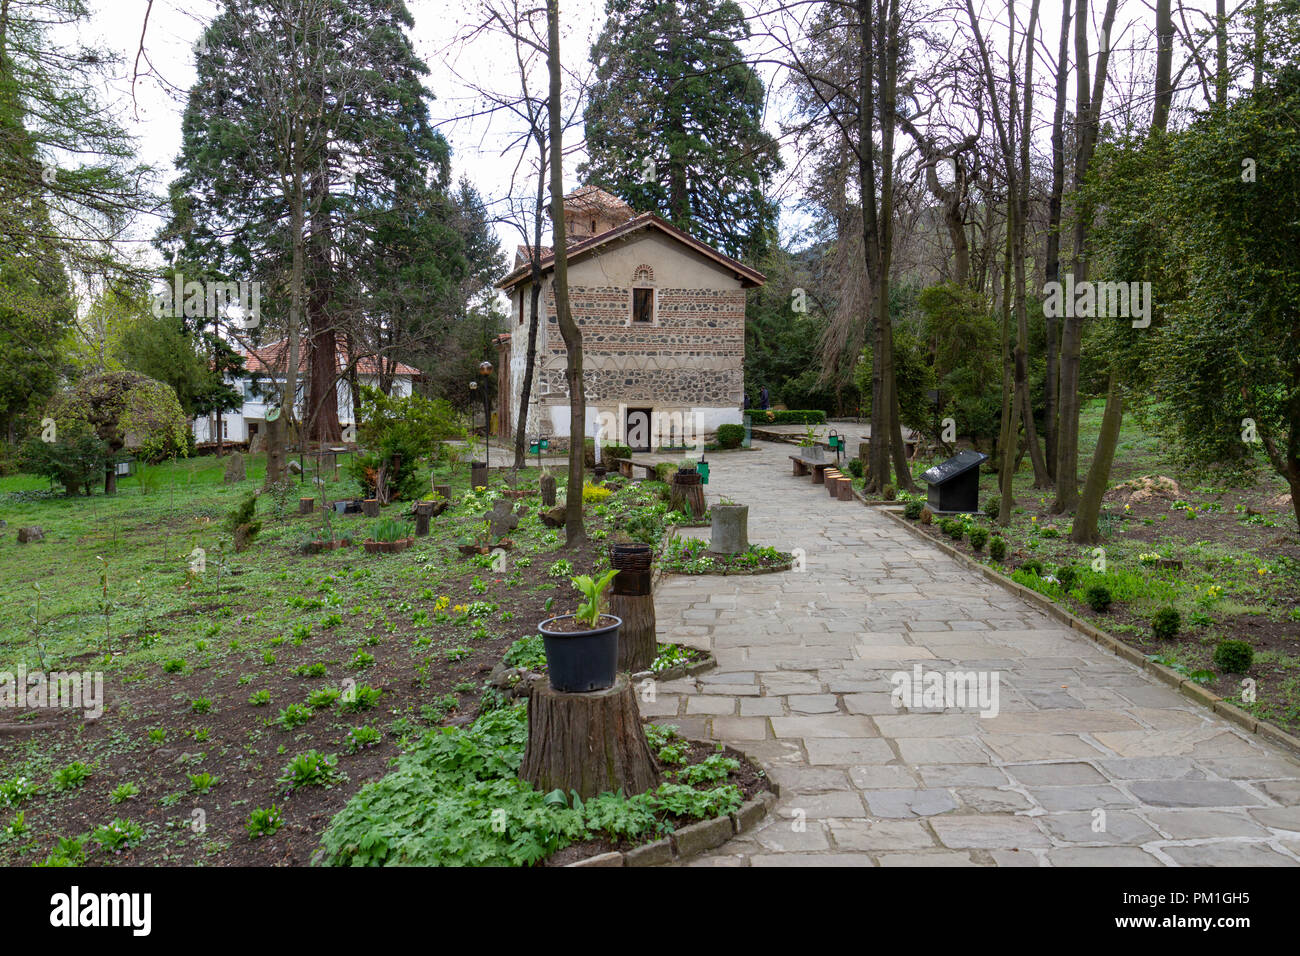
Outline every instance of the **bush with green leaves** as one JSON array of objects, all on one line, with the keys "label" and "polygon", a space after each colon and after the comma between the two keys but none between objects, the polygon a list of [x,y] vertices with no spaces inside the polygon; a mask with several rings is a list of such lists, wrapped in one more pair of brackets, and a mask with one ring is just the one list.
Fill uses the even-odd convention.
[{"label": "bush with green leaves", "polygon": [[743,425],[735,424],[723,424],[718,426],[717,435],[718,445],[725,449],[734,449],[741,445],[745,436],[745,429]]},{"label": "bush with green leaves", "polygon": [[[420,461],[439,452],[443,442],[466,437],[466,429],[453,407],[443,399],[430,399],[418,394],[385,396],[379,389],[362,385],[358,393],[359,416],[358,438],[367,450],[350,457],[349,471],[366,497],[376,497],[380,469],[386,464],[385,477],[389,500],[414,500],[428,489],[420,474]],[[400,456],[400,465],[392,467],[394,456]]]},{"label": "bush with green leaves", "polygon": [[1005,559],[1007,552],[1007,543],[1003,537],[995,536],[990,539],[988,546],[990,557],[997,561],[1001,562]]},{"label": "bush with green leaves", "polygon": [[245,825],[250,840],[255,840],[263,836],[268,836],[273,834],[283,825],[283,820],[281,812],[277,806],[273,805],[268,808],[258,808],[251,811]]},{"label": "bush with green leaves", "polygon": [[1041,561],[1034,559],[1030,559],[1022,562],[1017,569],[1040,577],[1044,577],[1044,567]]},{"label": "bush with green leaves", "polygon": [[1112,603],[1112,593],[1107,586],[1100,584],[1093,584],[1085,591],[1085,601],[1096,613],[1104,613]]},{"label": "bush with green leaves", "polygon": [[983,508],[983,513],[991,520],[996,520],[1000,512],[1001,504],[1001,499],[1000,495],[990,495],[985,501]]},{"label": "bush with green leaves", "polygon": [[341,779],[342,775],[337,766],[337,756],[330,754],[323,754],[313,749],[297,755],[287,764],[277,781],[285,786],[288,791],[309,786],[319,786],[330,787]]},{"label": "bush with green leaves", "polygon": [[1072,564],[1062,564],[1057,567],[1055,574],[1056,579],[1060,584],[1063,591],[1067,593],[1072,590],[1079,577],[1079,571],[1078,567]]},{"label": "bush with green leaves", "polygon": [[986,528],[978,527],[972,527],[969,532],[969,541],[972,549],[978,552],[982,550],[987,542],[989,537],[989,533]]},{"label": "bush with green leaves", "polygon": [[914,520],[920,519],[924,506],[920,501],[913,500],[905,503],[904,508],[904,516],[909,519]]},{"label": "bush with green leaves", "polygon": [[[570,844],[597,838],[634,842],[657,838],[666,831],[665,817],[673,814],[695,819],[732,812],[741,805],[741,791],[731,784],[700,791],[686,784],[668,783],[655,790],[629,797],[610,793],[584,800],[557,790],[544,794],[517,777],[529,733],[524,705],[498,707],[481,715],[470,727],[432,729],[413,747],[397,758],[394,773],[361,789],[336,816],[321,840],[329,865],[403,865],[530,866]],[[647,726],[647,740],[667,743],[671,729]]]},{"label": "bush with green leaves", "polygon": [[546,659],[543,639],[539,633],[519,638],[513,642],[504,655],[503,660],[507,666],[532,670],[540,670],[546,665]]},{"label": "bush with green leaves", "polygon": [[851,475],[855,479],[861,479],[865,473],[865,466],[863,461],[859,458],[852,458],[848,460],[848,469]]},{"label": "bush with green leaves", "polygon": [[55,771],[51,778],[51,784],[56,790],[63,791],[76,789],[80,788],[91,775],[92,771],[89,765],[80,761],[74,761]]},{"label": "bush with green leaves", "polygon": [[1164,607],[1153,616],[1151,627],[1153,636],[1159,640],[1170,640],[1177,636],[1181,626],[1181,617],[1178,611],[1172,607]]},{"label": "bush with green leaves", "polygon": [[1253,664],[1253,647],[1245,641],[1234,639],[1223,639],[1215,647],[1212,658],[1215,665],[1221,670],[1227,673],[1239,674],[1246,673]]},{"label": "bush with green leaves", "polygon": [[45,477],[62,485],[69,496],[81,493],[88,496],[92,493],[92,485],[103,480],[110,458],[108,445],[93,434],[83,434],[69,438],[61,437],[55,442],[47,442],[34,437],[24,445],[19,464],[24,471]]}]

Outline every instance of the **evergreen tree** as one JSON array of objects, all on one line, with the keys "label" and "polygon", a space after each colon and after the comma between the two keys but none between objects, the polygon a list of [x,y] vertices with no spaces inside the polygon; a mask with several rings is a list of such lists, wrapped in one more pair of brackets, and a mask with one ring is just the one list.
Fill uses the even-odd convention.
[{"label": "evergreen tree", "polygon": [[746,63],[738,45],[749,37],[749,28],[739,7],[730,0],[606,0],[607,24],[590,52],[597,73],[584,116],[589,161],[578,171],[585,181],[616,194],[640,212],[653,212],[734,257],[754,259],[764,251],[775,228],[776,206],[764,193],[770,177],[781,168],[776,142],[762,127],[764,87],[755,70]]}]

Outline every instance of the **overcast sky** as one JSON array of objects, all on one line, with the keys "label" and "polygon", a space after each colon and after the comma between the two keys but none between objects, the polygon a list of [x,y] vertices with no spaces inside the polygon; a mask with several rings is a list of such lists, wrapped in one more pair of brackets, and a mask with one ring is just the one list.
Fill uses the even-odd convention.
[{"label": "overcast sky", "polygon": [[[114,0],[88,0],[94,14],[81,39],[114,51],[123,59],[119,74],[103,95],[138,141],[140,159],[158,168],[160,189],[174,174],[173,162],[180,147],[180,120],[185,93],[194,79],[193,45],[220,5],[208,0]],[[519,151],[508,146],[519,134],[518,126],[501,117],[491,120],[457,120],[476,109],[474,86],[510,91],[518,90],[512,46],[498,34],[478,33],[470,44],[463,41],[482,18],[479,0],[407,0],[416,22],[412,36],[416,51],[431,68],[426,83],[435,96],[430,112],[452,145],[455,175],[467,174],[488,201],[501,200],[508,192],[519,163]],[[562,0],[562,54],[567,69],[578,75],[588,74],[588,52],[602,25],[604,0]],[[1116,46],[1123,47],[1148,35],[1152,16],[1147,0],[1123,0],[1116,26]],[[1054,57],[1061,12],[1060,0],[1042,0],[1038,72],[1041,80]],[[783,203],[783,235],[795,239],[802,219],[794,210],[798,183],[781,182],[779,193]],[[778,75],[765,66],[761,71],[772,90],[765,124],[776,134],[783,103]],[[989,16],[1006,17],[1006,3],[1000,0],[975,6]],[[566,189],[578,185],[574,172],[582,156],[566,159]],[[507,250],[518,242],[518,234],[504,224],[498,231]],[[801,161],[789,145],[782,146],[788,169],[797,170]],[[144,55],[138,69],[143,75],[131,86],[142,33]],[[151,235],[158,223],[141,222],[137,233],[142,239]],[[1028,0],[1016,4],[1018,17],[1027,15]],[[999,49],[997,31],[990,30],[989,43]],[[569,134],[571,144],[581,140],[577,130]],[[1039,113],[1050,116],[1050,108],[1040,103]],[[757,41],[749,53],[761,49]]]}]

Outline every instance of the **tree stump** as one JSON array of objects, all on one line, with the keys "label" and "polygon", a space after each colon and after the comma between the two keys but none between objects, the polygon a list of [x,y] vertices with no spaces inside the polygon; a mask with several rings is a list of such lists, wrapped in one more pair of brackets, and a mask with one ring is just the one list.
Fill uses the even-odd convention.
[{"label": "tree stump", "polygon": [[448,484],[433,484],[432,487],[436,496],[445,502],[450,500],[451,496],[451,486]]},{"label": "tree stump", "polygon": [[300,497],[298,510],[299,514],[310,514],[314,512],[315,499],[307,497]]},{"label": "tree stump", "polygon": [[471,462],[471,489],[475,489],[481,487],[486,487],[488,483],[488,465],[484,462]]},{"label": "tree stump", "polygon": [[553,475],[548,474],[541,476],[540,487],[544,507],[553,507],[556,503],[556,480]]},{"label": "tree stump", "polygon": [[380,513],[380,502],[376,499],[364,499],[362,503],[362,512],[366,517],[377,518]]},{"label": "tree stump", "polygon": [[427,536],[429,531],[430,520],[433,514],[434,508],[434,502],[418,502],[415,508],[415,532],[416,536]]},{"label": "tree stump", "polygon": [[575,791],[584,799],[603,793],[621,790],[629,796],[657,787],[661,779],[641,724],[635,694],[627,676],[620,674],[612,688],[588,693],[563,693],[553,690],[545,680],[532,684],[528,707],[528,743],[518,776],[540,791]]},{"label": "tree stump", "polygon": [[703,518],[707,511],[702,486],[697,473],[694,481],[682,481],[680,471],[674,477],[671,487],[671,509],[691,514],[697,520]]}]

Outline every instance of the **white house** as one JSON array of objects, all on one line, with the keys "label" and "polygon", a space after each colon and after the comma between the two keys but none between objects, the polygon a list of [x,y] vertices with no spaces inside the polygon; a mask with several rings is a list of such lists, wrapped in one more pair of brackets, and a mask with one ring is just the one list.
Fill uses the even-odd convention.
[{"label": "white house", "polygon": [[[226,379],[244,396],[240,410],[225,413],[220,417],[222,441],[237,443],[252,442],[254,436],[265,429],[267,409],[277,406],[276,398],[284,386],[287,363],[283,358],[286,347],[285,340],[280,340],[254,350],[240,351],[248,375]],[[355,423],[354,404],[348,379],[342,375],[347,363],[346,355],[340,351],[337,357],[338,381],[336,386],[339,422],[345,426]],[[414,380],[420,375],[419,370],[401,363],[390,363],[392,382],[390,394],[401,397],[411,394]],[[356,375],[359,385],[379,387],[381,362],[372,355],[357,360]],[[296,392],[295,417],[301,422],[305,415],[305,387],[309,369],[307,352],[304,348],[300,356]],[[216,443],[217,415],[194,419],[192,427],[197,444]],[[251,376],[254,372],[260,377],[256,386]]]}]

